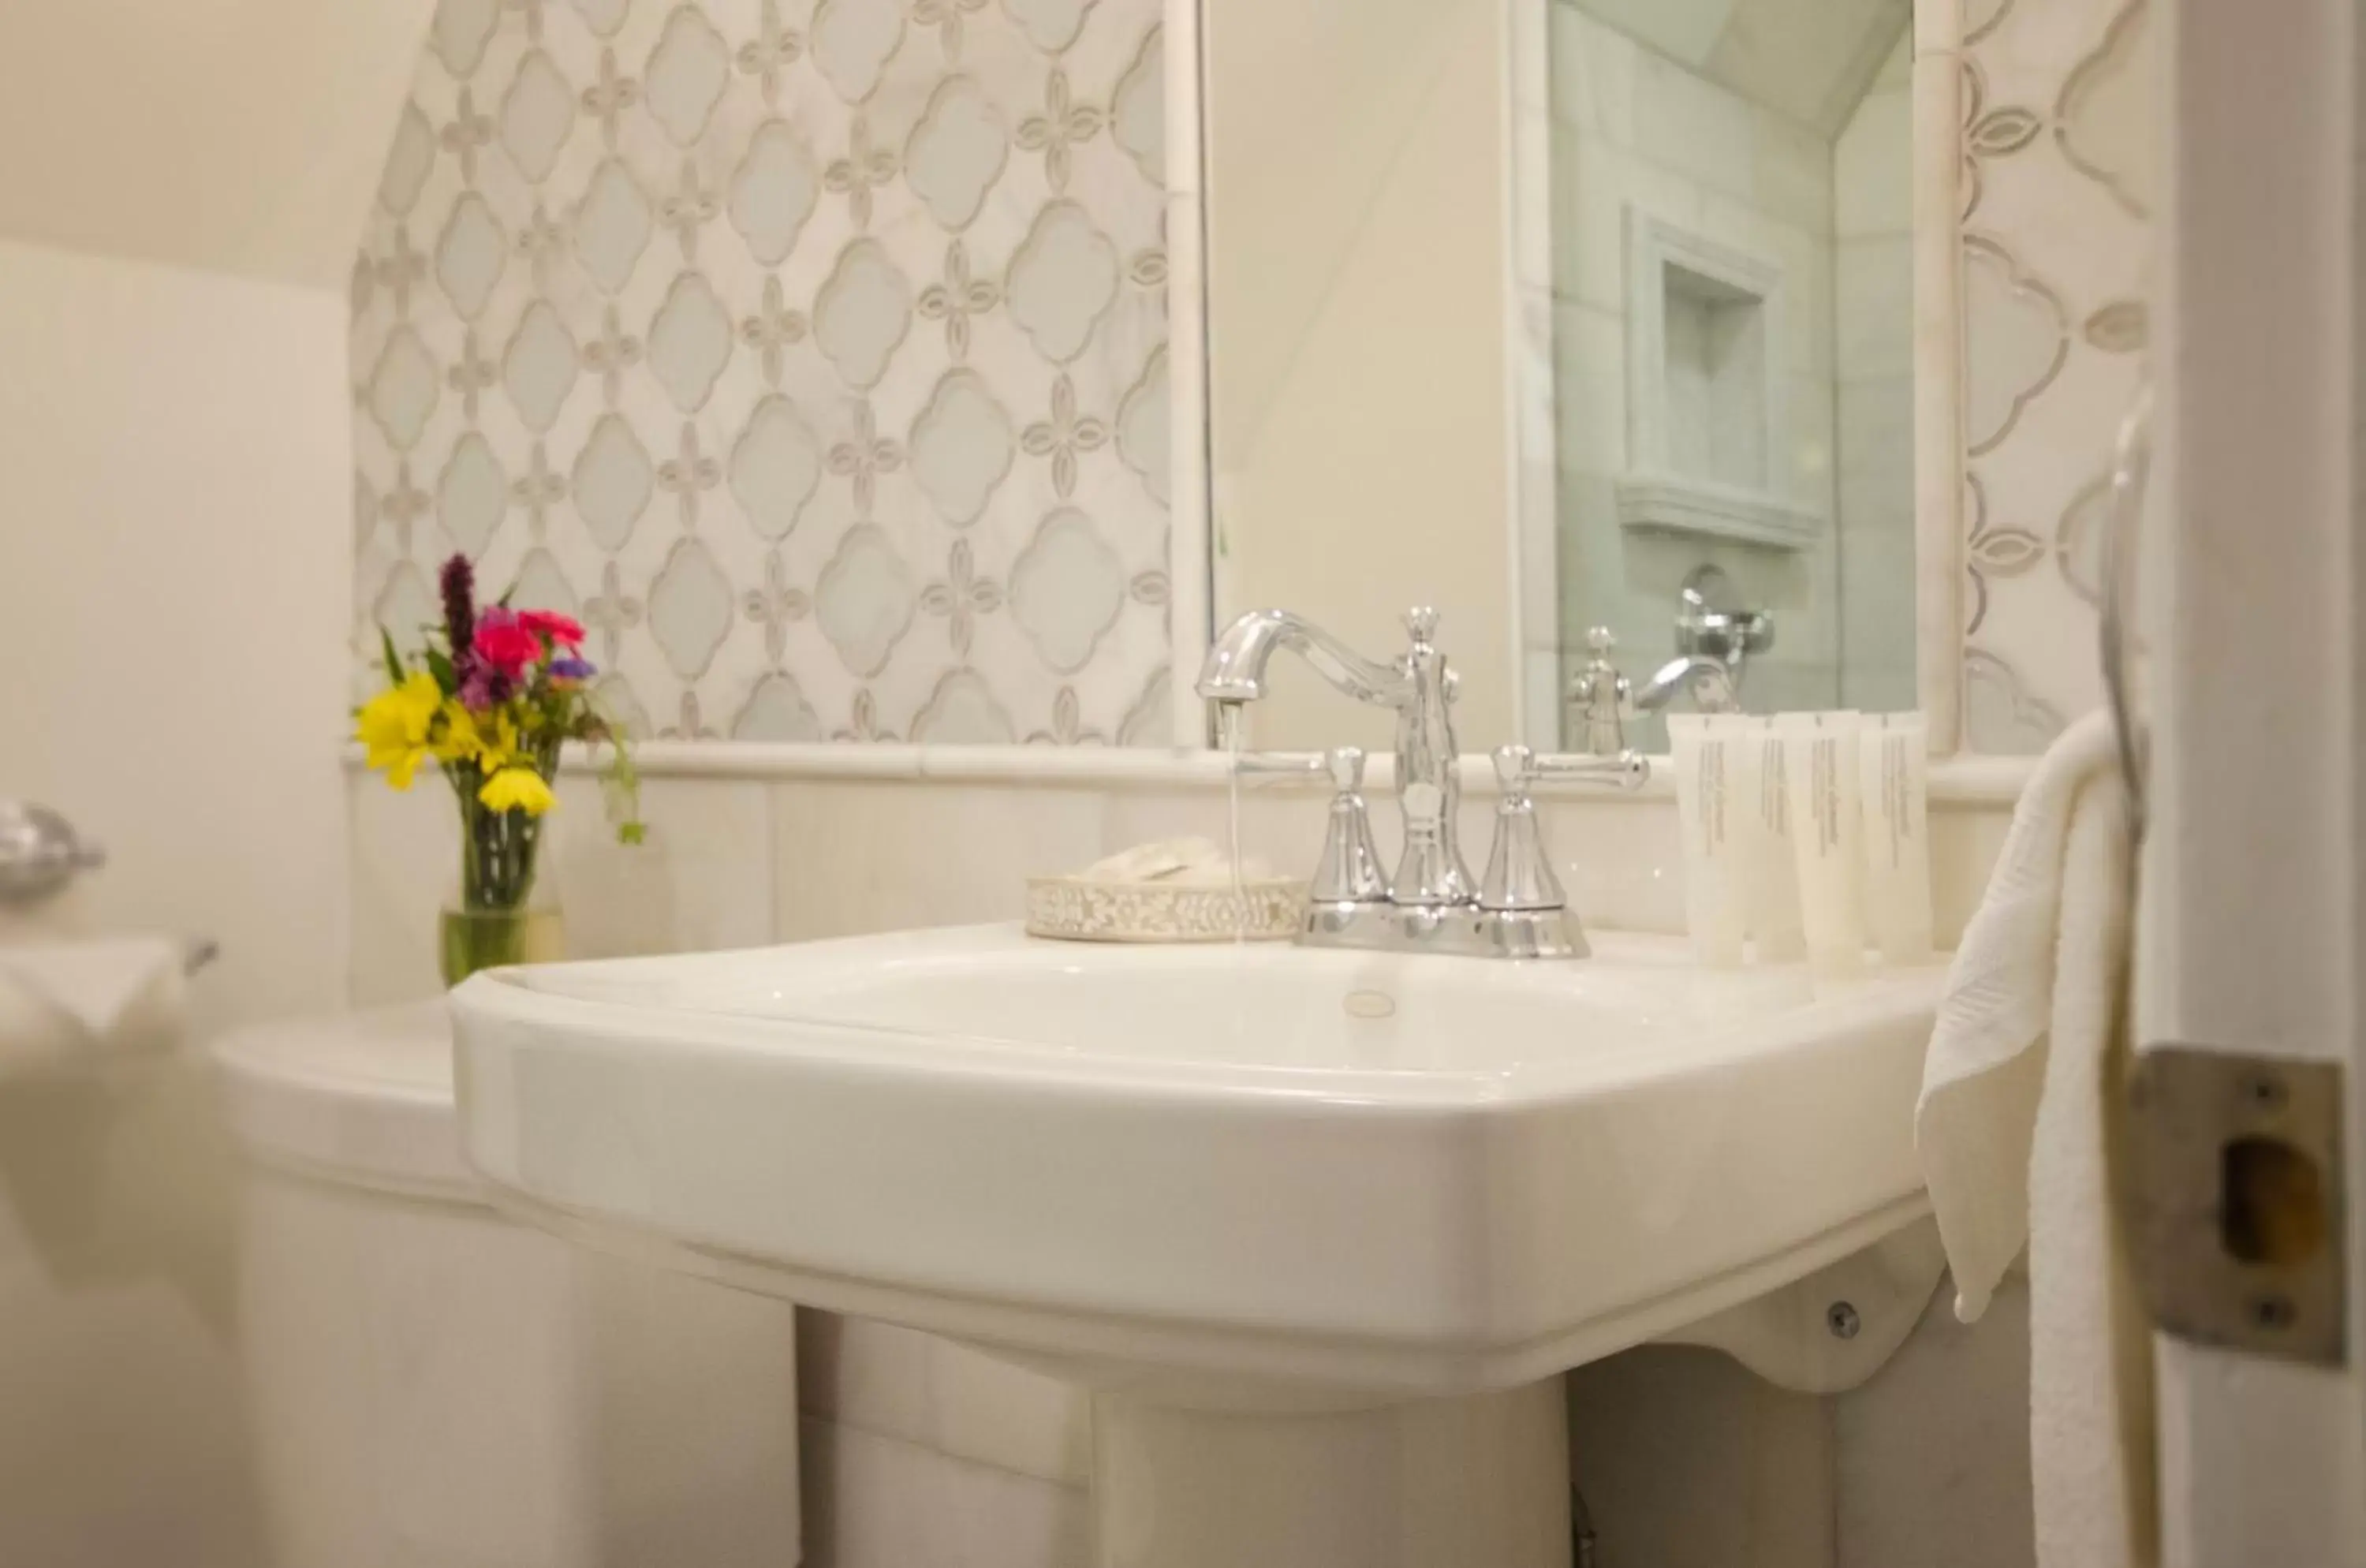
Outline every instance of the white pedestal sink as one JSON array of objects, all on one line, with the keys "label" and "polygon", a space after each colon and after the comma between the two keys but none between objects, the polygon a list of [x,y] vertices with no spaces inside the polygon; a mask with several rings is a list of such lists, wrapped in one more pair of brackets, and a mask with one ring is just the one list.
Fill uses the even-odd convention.
[{"label": "white pedestal sink", "polygon": [[1910,1119],[1942,971],[1902,971],[1816,999],[1798,970],[1699,971],[1668,941],[1603,936],[1593,960],[1515,964],[1276,947],[1085,948],[981,927],[727,953],[491,972],[454,993],[461,1120],[468,1157],[521,1213],[592,1244],[823,1307],[936,1331],[1095,1388],[1101,1561],[1116,1568],[1560,1568],[1570,1559],[1561,1371],[1726,1314],[1901,1231],[1923,1213]]}]

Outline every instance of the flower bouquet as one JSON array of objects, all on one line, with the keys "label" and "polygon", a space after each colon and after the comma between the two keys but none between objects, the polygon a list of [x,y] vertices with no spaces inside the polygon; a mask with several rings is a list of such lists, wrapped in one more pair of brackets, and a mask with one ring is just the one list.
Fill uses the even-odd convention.
[{"label": "flower bouquet", "polygon": [[383,772],[392,788],[407,791],[421,766],[434,761],[454,789],[462,818],[460,899],[441,917],[441,967],[449,985],[484,967],[558,957],[556,911],[532,906],[542,818],[557,804],[552,786],[562,744],[569,740],[610,746],[609,796],[621,842],[639,842],[636,778],[624,736],[600,711],[588,684],[596,669],[580,655],[584,629],[565,615],[475,603],[472,568],[465,555],[454,555],[440,571],[443,624],[427,628],[422,647],[408,663],[381,626],[387,689],[357,709],[357,733],[370,767]]}]

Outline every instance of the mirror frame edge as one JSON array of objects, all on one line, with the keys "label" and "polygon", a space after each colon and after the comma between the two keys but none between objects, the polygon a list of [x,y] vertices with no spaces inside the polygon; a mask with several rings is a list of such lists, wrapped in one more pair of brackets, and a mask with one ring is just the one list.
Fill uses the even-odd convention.
[{"label": "mirror frame edge", "polygon": [[1211,745],[1210,720],[1196,690],[1197,671],[1213,635],[1215,557],[1211,477],[1208,308],[1206,287],[1207,215],[1204,200],[1206,104],[1201,0],[1166,0],[1164,11],[1166,39],[1165,128],[1167,166],[1166,217],[1170,473],[1168,542],[1171,744],[1180,750],[1205,750]]},{"label": "mirror frame edge", "polygon": [[1963,39],[1961,0],[1913,0],[1910,165],[1913,173],[1914,470],[1918,694],[1933,758],[1953,757],[1964,751],[1964,505],[1967,468],[1963,430],[1964,313],[1962,299]]}]

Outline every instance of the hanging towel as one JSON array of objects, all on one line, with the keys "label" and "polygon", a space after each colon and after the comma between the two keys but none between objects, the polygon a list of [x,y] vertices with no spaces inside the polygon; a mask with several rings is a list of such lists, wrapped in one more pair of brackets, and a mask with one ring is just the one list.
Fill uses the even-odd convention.
[{"label": "hanging towel", "polygon": [[1974,1322],[2025,1243],[2031,1264],[2031,1419],[2037,1560],[2042,1568],[2129,1568],[2151,1559],[2149,1338],[2113,1233],[2105,1130],[2106,1085],[2113,1080],[2128,953],[2130,846],[2126,804],[2110,719],[2100,713],[2071,727],[2042,759],[2026,785],[1984,901],[1966,931],[1938,1015],[1917,1112],[1917,1146],[1955,1283],[1957,1317]]},{"label": "hanging towel", "polygon": [[163,937],[130,937],[73,942],[0,944],[0,1071],[70,1057],[78,1051],[97,1048],[136,1048],[161,1043],[175,1032],[183,1014],[185,951],[180,942]]}]

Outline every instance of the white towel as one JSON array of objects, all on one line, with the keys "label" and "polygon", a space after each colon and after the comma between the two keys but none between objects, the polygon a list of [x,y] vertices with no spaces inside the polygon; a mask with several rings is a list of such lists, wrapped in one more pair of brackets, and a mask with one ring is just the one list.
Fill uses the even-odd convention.
[{"label": "white towel", "polygon": [[180,942],[163,937],[129,937],[88,941],[0,944],[0,1070],[69,1056],[78,1049],[118,1046],[133,1048],[159,1044],[178,1028],[185,997],[184,950]]},{"label": "white towel", "polygon": [[2105,1108],[2128,953],[2130,843],[2111,722],[2100,713],[2073,726],[2041,760],[2023,793],[1985,898],[1964,934],[1929,1051],[1917,1117],[1917,1145],[1957,1289],[1956,1315],[1974,1322],[2025,1242],[2031,1256],[2032,1455],[2040,1568],[2130,1568],[2151,1558],[2149,1340],[2115,1239],[2106,1153]]}]

